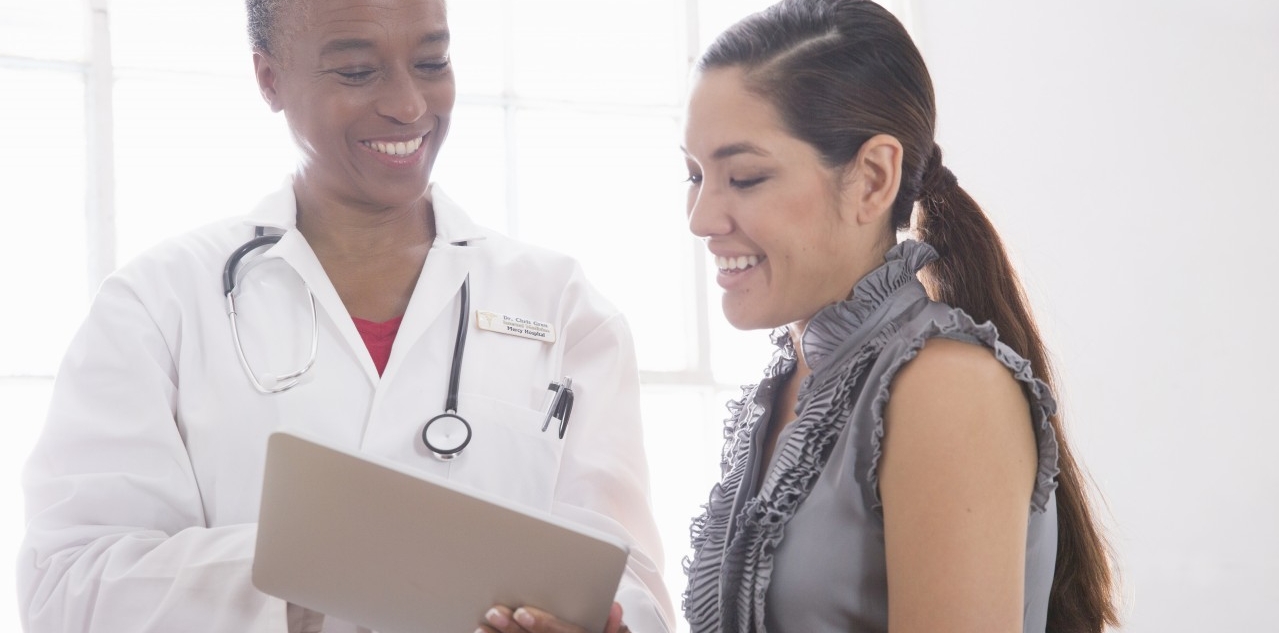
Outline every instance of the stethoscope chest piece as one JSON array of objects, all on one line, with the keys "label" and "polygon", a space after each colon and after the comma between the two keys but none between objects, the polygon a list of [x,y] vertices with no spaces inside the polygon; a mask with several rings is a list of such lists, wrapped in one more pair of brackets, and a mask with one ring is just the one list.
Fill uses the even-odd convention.
[{"label": "stethoscope chest piece", "polygon": [[457,456],[470,442],[472,434],[470,426],[463,418],[454,413],[446,412],[430,419],[425,425],[422,432],[422,439],[427,448],[438,458],[442,460],[450,460]]},{"label": "stethoscope chest piece", "polygon": [[443,413],[431,418],[424,426],[421,433],[423,442],[436,458],[447,461],[455,458],[470,443],[472,432],[469,423],[457,413],[458,407],[459,380],[468,324],[469,306],[469,274],[464,280],[461,287],[459,319],[450,374],[449,384]]}]

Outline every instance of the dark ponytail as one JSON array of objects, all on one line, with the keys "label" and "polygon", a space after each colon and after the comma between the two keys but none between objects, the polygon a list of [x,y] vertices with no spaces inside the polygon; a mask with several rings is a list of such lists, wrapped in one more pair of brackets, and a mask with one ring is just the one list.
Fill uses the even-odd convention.
[{"label": "dark ponytail", "polygon": [[[978,322],[992,321],[1006,344],[1032,364],[1035,375],[1052,387],[1054,382],[1046,351],[1029,309],[1025,294],[995,229],[975,201],[959,186],[955,176],[942,164],[941,149],[934,145],[922,179],[915,231],[920,239],[937,249],[940,258],[924,269],[923,280],[933,299],[965,310]],[[1096,525],[1086,493],[1087,485],[1069,448],[1059,414],[1050,419],[1059,440],[1058,483],[1056,494],[1058,509],[1058,550],[1047,619],[1049,632],[1090,633],[1101,631],[1106,624],[1117,626],[1118,618],[1112,598],[1113,581],[1108,559],[1108,548]]]},{"label": "dark ponytail", "polygon": [[915,230],[919,239],[931,245],[939,254],[939,259],[925,268],[923,280],[933,299],[964,310],[978,322],[991,321],[997,327],[1001,339],[1019,354],[1031,361],[1036,375],[1048,380],[1049,368],[1041,348],[1039,335],[1017,276],[1006,256],[1004,247],[995,229],[973,199],[962,189],[949,169],[942,164],[941,149],[934,144],[921,178],[920,193]]},{"label": "dark ponytail", "polygon": [[[889,12],[870,0],[784,0],[738,23],[716,39],[699,61],[699,69],[742,67],[748,88],[774,104],[791,135],[815,147],[828,167],[847,166],[865,141],[878,133],[892,135],[903,145],[901,187],[891,210],[893,229],[907,229],[918,207],[917,236],[937,250],[941,257],[922,272],[931,297],[968,312],[977,322],[993,321],[1005,343],[1030,362],[1037,377],[1053,385],[1047,355],[1022,289],[993,225],[942,162],[941,151],[934,140],[936,114],[933,88],[924,61],[904,28]],[[1048,607],[1047,631],[1054,633],[1098,633],[1118,623],[1109,552],[1091,511],[1084,479],[1072,455],[1058,415],[1051,420],[1059,441],[1059,472],[1056,493],[1058,524],[1057,558]]]}]

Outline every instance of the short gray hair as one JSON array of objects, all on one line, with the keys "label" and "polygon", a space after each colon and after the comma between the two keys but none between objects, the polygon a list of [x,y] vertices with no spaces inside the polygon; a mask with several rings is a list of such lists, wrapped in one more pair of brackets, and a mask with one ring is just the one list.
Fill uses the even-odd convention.
[{"label": "short gray hair", "polygon": [[271,44],[273,35],[277,32],[277,19],[284,8],[294,0],[246,0],[248,36],[252,47],[255,51],[271,52]]}]

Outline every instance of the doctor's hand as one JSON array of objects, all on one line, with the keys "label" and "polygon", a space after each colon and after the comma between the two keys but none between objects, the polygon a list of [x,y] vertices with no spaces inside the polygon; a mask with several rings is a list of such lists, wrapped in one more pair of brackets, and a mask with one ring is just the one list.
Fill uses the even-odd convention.
[{"label": "doctor's hand", "polygon": [[[486,620],[475,633],[592,633],[573,624],[564,621],[547,612],[530,607],[520,607],[514,611],[501,605],[491,608],[486,614]],[[615,602],[611,607],[608,619],[603,633],[630,633],[629,629],[622,621],[622,606]]]}]

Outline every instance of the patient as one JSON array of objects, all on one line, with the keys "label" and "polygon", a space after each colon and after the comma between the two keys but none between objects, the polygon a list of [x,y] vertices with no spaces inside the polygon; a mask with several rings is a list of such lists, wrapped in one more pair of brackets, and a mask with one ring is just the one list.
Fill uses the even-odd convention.
[{"label": "patient", "polygon": [[[696,521],[683,608],[693,631],[738,633],[1100,631],[1116,622],[1107,551],[1089,506],[1080,468],[1071,456],[1056,408],[1045,348],[997,232],[945,164],[935,137],[935,98],[925,62],[900,23],[885,9],[870,0],[785,0],[721,33],[699,60],[688,108],[684,147],[689,171],[688,224],[716,259],[725,317],[740,329],[771,329],[777,349],[760,382],[731,404],[721,481],[711,492],[705,513]],[[897,241],[907,229],[919,240]]]}]

